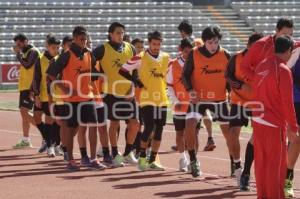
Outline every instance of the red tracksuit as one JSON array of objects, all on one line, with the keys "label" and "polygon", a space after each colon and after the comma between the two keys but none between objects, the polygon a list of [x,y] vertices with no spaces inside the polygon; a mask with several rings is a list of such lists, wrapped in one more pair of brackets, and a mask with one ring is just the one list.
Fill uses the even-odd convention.
[{"label": "red tracksuit", "polygon": [[[254,43],[250,48],[244,57],[241,63],[241,69],[244,74],[253,75],[252,71],[255,70],[256,66],[260,63],[265,59],[270,56],[274,55],[275,50],[274,49],[274,37],[276,36],[269,35],[271,36],[266,36]],[[252,79],[253,79],[253,76],[248,77]]]},{"label": "red tracksuit", "polygon": [[[284,199],[284,185],[287,163],[286,157],[287,153],[286,146],[286,135],[287,123],[293,132],[297,132],[298,129],[295,115],[293,97],[293,85],[291,72],[282,60],[273,55],[269,57],[255,67],[255,70],[244,71],[247,78],[251,79],[253,84],[252,86],[254,94],[254,101],[261,102],[264,107],[262,111],[260,111],[253,109],[253,121],[254,149],[255,172],[257,188],[257,194],[259,199]],[[259,116],[259,120],[254,118]]]}]

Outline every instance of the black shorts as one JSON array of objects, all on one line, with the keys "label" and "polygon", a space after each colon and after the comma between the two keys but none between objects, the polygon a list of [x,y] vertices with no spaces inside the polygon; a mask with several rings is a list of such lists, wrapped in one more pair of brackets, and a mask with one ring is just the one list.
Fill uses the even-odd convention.
[{"label": "black shorts", "polygon": [[90,101],[86,101],[88,102],[71,102],[72,114],[70,118],[66,120],[67,122],[68,127],[75,128],[77,128],[79,125],[82,126],[89,124],[96,124],[97,122],[97,117],[94,102]]},{"label": "black shorts", "polygon": [[137,119],[137,106],[135,100],[129,101],[124,98],[118,97],[113,96],[115,95],[107,94],[104,98],[104,102],[106,105],[107,110],[108,114],[108,119],[114,121],[122,120]]},{"label": "black shorts", "polygon": [[29,90],[22,90],[24,91],[20,91],[19,100],[19,108],[23,107],[31,110],[33,107],[34,103],[30,97],[30,95],[31,91]]},{"label": "black shorts", "polygon": [[71,104],[67,103],[63,103],[65,104],[55,104],[53,107],[49,107],[53,109],[51,112],[52,117],[58,119],[63,119],[69,117],[67,116],[71,116],[72,112],[71,113],[72,109],[72,108]]},{"label": "black shorts", "polygon": [[[184,130],[186,125],[185,126],[186,120],[186,115],[174,115],[173,118],[173,123],[175,127],[175,131],[182,131]],[[198,122],[196,128],[198,131],[201,127],[201,122]]]},{"label": "black shorts", "polygon": [[99,106],[95,105],[97,118],[97,123],[100,125],[105,125],[107,120],[107,111],[104,106]]},{"label": "black shorts", "polygon": [[214,121],[224,122],[228,122],[229,121],[229,117],[228,103],[225,101],[221,101],[223,102],[201,102],[197,104],[191,104],[188,109],[187,114],[187,118],[195,118],[199,120],[203,118],[203,117],[206,113],[206,110],[209,110],[211,113],[213,120]]},{"label": "black shorts", "polygon": [[140,112],[142,119],[144,121],[144,125],[145,124],[149,122],[154,123],[154,125],[164,126],[166,125],[167,113],[167,107],[164,107],[148,106],[149,105],[141,107],[141,111]]},{"label": "black shorts", "polygon": [[249,120],[249,119],[251,116],[252,115],[251,110],[245,107],[234,104],[232,104],[231,107],[230,113],[230,117],[229,126],[232,127],[237,127],[248,126]]},{"label": "black shorts", "polygon": [[41,108],[40,108],[35,105],[34,106],[33,110],[36,111],[42,111],[45,115],[50,116],[51,116],[49,107],[49,103],[47,102],[42,102],[41,104]]},{"label": "black shorts", "polygon": [[299,126],[300,124],[300,102],[295,102],[294,104],[296,116],[297,122]]}]

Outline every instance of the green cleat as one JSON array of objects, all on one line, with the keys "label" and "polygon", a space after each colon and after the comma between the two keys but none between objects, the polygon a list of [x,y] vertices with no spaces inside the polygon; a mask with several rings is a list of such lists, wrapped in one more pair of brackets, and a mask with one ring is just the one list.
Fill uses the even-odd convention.
[{"label": "green cleat", "polygon": [[32,148],[32,145],[30,141],[26,141],[22,140],[21,141],[12,147],[15,149],[28,148]]},{"label": "green cleat", "polygon": [[147,160],[146,158],[142,158],[140,157],[138,161],[138,169],[141,171],[146,171],[148,169],[148,165]]},{"label": "green cleat", "polygon": [[124,167],[124,163],[123,160],[124,162],[123,155],[122,157],[119,153],[114,159],[113,157],[113,167]]},{"label": "green cleat", "polygon": [[150,165],[149,163],[148,170],[155,171],[165,171],[165,168],[161,165],[155,162],[152,162]]},{"label": "green cleat", "polygon": [[294,197],[293,182],[291,180],[287,179],[285,181],[284,193],[286,198],[292,198]]}]

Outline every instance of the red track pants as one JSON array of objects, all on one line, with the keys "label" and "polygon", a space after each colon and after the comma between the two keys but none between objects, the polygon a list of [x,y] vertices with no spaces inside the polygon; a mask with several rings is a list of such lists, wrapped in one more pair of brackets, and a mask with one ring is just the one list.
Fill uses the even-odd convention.
[{"label": "red track pants", "polygon": [[254,148],[254,153],[255,173],[257,189],[257,195],[258,199],[284,199],[284,183],[286,174],[287,164],[286,134],[286,129],[272,127],[253,122]]}]

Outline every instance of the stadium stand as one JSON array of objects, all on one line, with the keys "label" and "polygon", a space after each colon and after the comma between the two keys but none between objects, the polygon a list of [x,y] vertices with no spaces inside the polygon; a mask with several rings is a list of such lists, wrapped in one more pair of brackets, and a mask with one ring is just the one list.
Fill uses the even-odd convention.
[{"label": "stadium stand", "polygon": [[[42,49],[44,45],[44,39],[47,34],[51,32],[58,36],[60,39],[64,36],[71,33],[72,28],[76,25],[84,25],[89,30],[93,43],[94,47],[105,41],[107,37],[107,29],[110,23],[116,21],[124,23],[127,28],[127,32],[132,38],[137,37],[146,38],[148,31],[156,29],[163,32],[165,39],[163,50],[167,51],[174,57],[177,53],[177,46],[180,40],[180,36],[176,28],[182,19],[187,19],[193,23],[195,37],[201,37],[201,31],[205,26],[215,24],[220,25],[224,30],[224,38],[222,42],[224,47],[233,52],[239,50],[245,46],[244,37],[248,36],[249,28],[245,26],[245,22],[238,19],[238,14],[231,9],[212,8],[206,7],[196,7],[188,2],[0,2],[0,62],[15,62],[15,57],[12,51],[13,42],[12,39],[15,34],[21,32],[25,33],[33,44]],[[240,31],[236,32],[237,28]]]}]

